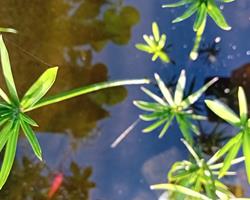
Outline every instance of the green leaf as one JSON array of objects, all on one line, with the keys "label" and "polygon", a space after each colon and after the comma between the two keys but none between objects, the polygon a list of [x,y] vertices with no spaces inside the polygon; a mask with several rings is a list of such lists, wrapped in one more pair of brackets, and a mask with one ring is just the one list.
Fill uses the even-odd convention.
[{"label": "green leaf", "polygon": [[152,102],[138,101],[133,101],[133,104],[137,107],[143,110],[148,111],[161,111],[166,108],[164,107],[166,106],[163,106],[160,104]]},{"label": "green leaf", "polygon": [[152,48],[149,46],[145,44],[136,44],[135,47],[139,50],[149,53],[153,53],[154,52]]},{"label": "green leaf", "polygon": [[1,129],[0,134],[0,152],[1,152],[3,148],[11,134],[10,130],[11,130],[13,124],[12,121],[10,121]]},{"label": "green leaf", "polygon": [[24,110],[31,107],[36,103],[46,94],[53,84],[56,78],[58,67],[52,67],[54,68],[47,69],[38,79],[30,88],[25,94],[21,101],[21,106]]},{"label": "green leaf", "polygon": [[170,58],[169,57],[165,52],[161,51],[159,52],[158,53],[158,54],[160,58],[163,62],[168,63],[170,62]]},{"label": "green leaf", "polygon": [[175,91],[174,97],[174,101],[176,105],[179,105],[181,102],[183,98],[185,86],[186,84],[186,79],[185,70],[182,70],[179,77]]},{"label": "green leaf", "polygon": [[156,22],[153,22],[152,25],[152,30],[155,41],[158,42],[160,39],[160,35],[159,28]]},{"label": "green leaf", "polygon": [[189,123],[191,122],[187,122],[185,118],[183,116],[177,115],[176,114],[176,119],[178,123],[178,124],[183,136],[184,136],[185,140],[188,141],[189,144],[193,144],[193,139],[190,132],[190,128]]},{"label": "green leaf", "polygon": [[35,134],[30,126],[31,125],[28,125],[24,120],[22,115],[21,117],[21,121],[20,119],[22,129],[30,144],[36,156],[41,160],[42,160],[42,153],[39,142],[38,141],[35,135]]},{"label": "green leaf", "polygon": [[23,121],[31,125],[31,126],[38,127],[39,125],[31,118],[27,115],[23,113],[19,113],[23,116],[21,116]]},{"label": "green leaf", "polygon": [[155,94],[149,90],[143,87],[140,88],[144,91],[142,92],[144,92],[150,97],[160,104],[164,106],[165,106],[169,105],[160,97]]},{"label": "green leaf", "polygon": [[159,56],[158,52],[156,52],[152,57],[152,61],[156,61]]},{"label": "green leaf", "polygon": [[178,17],[174,20],[171,22],[174,23],[180,22],[192,16],[197,10],[200,4],[200,2],[198,1],[194,1],[196,2],[192,4],[182,15]]},{"label": "green leaf", "polygon": [[240,124],[240,120],[236,114],[226,105],[220,101],[218,100],[205,100],[205,102],[209,109],[215,113],[215,114],[229,123],[233,125],[239,126],[238,125]]},{"label": "green leaf", "polygon": [[142,132],[146,133],[150,132],[154,130],[160,126],[167,121],[167,118],[162,118],[164,119],[161,119],[157,121],[149,126],[142,130]]},{"label": "green leaf", "polygon": [[170,106],[174,106],[175,105],[172,97],[170,92],[167,87],[166,87],[164,83],[161,79],[159,75],[156,73],[155,74],[155,78],[159,87],[161,91],[161,92],[166,100]]},{"label": "green leaf", "polygon": [[180,1],[172,4],[168,4],[162,5],[162,8],[172,8],[182,6],[192,2],[194,0],[182,0]]},{"label": "green leaf", "polygon": [[181,140],[188,150],[198,164],[200,162],[200,158],[199,157],[192,147],[191,146],[190,144],[183,139],[181,139]]},{"label": "green leaf", "polygon": [[158,112],[153,112],[155,113],[148,114],[144,114],[139,116],[140,118],[141,119],[145,121],[151,121],[156,120],[156,119],[161,117],[169,115],[168,114],[167,112],[166,114],[161,112],[162,113]]},{"label": "green leaf", "polygon": [[179,192],[191,197],[193,197],[204,200],[213,200],[204,195],[195,191],[179,185],[171,184],[158,184],[156,185],[152,185],[149,187],[153,190],[168,190],[176,192]]},{"label": "green leaf", "polygon": [[185,99],[181,102],[181,107],[182,105],[183,109],[185,109],[197,101],[206,90],[218,80],[218,77],[215,77],[198,90],[192,94],[190,95]]},{"label": "green leaf", "polygon": [[146,79],[132,79],[130,80],[126,80],[103,82],[85,86],[68,91],[60,93],[56,95],[50,97],[44,98],[40,100],[31,108],[26,109],[25,112],[41,107],[55,103],[60,102],[65,100],[70,99],[74,97],[93,92],[103,89],[120,86],[130,85],[149,84],[150,82],[150,80]]},{"label": "green leaf", "polygon": [[194,24],[193,29],[195,32],[198,31],[198,30],[206,19],[207,15],[207,11],[205,3],[202,3],[199,8],[197,12],[196,19]]},{"label": "green leaf", "polygon": [[248,112],[247,101],[246,96],[244,91],[242,87],[239,87],[238,90],[238,99],[239,105],[240,117],[243,121],[244,123],[247,119]]},{"label": "green leaf", "polygon": [[6,103],[11,104],[11,101],[10,100],[4,91],[0,88],[0,95],[2,98]]},{"label": "green leaf", "polygon": [[162,34],[159,42],[158,43],[158,49],[160,49],[160,50],[165,46],[167,37],[166,34]]},{"label": "green leaf", "polygon": [[16,103],[20,102],[19,101],[18,96],[15,85],[12,73],[9,57],[8,52],[4,43],[2,35],[0,35],[0,51],[2,67],[3,73],[5,80],[8,89],[12,100]]},{"label": "green leaf", "polygon": [[227,156],[225,158],[223,163],[223,167],[220,169],[219,178],[223,177],[229,168],[231,167],[231,163],[232,161],[237,155],[242,143],[242,141],[238,141],[240,142],[235,143],[228,152]]},{"label": "green leaf", "polygon": [[163,137],[171,124],[174,117],[174,115],[172,115],[168,120],[161,131],[158,137],[161,138]]},{"label": "green leaf", "polygon": [[242,136],[242,132],[239,133],[228,141],[223,147],[214,154],[215,155],[211,157],[207,163],[209,165],[214,163],[215,162],[231,149],[235,144],[240,143],[241,143]]},{"label": "green leaf", "polygon": [[11,28],[6,28],[0,27],[0,32],[13,33],[17,33],[17,31],[15,29]]},{"label": "green leaf", "polygon": [[7,142],[5,152],[4,157],[1,168],[0,175],[0,188],[1,190],[6,181],[8,177],[12,167],[14,161],[16,150],[18,138],[19,132],[19,128],[20,126],[18,122],[15,122],[12,129],[10,131],[10,136]]},{"label": "green leaf", "polygon": [[248,183],[250,184],[250,134],[249,130],[245,132],[244,131],[243,138],[243,153],[245,157],[245,167],[248,179]]},{"label": "green leaf", "polygon": [[214,0],[208,0],[207,3],[207,11],[208,13],[215,22],[221,29],[226,30],[231,30],[231,28],[227,23],[225,19],[220,10],[215,3]]},{"label": "green leaf", "polygon": [[153,48],[153,49],[157,47],[155,41],[154,40],[149,37],[151,36],[149,36],[145,34],[144,33],[143,38],[148,45],[152,48]]}]

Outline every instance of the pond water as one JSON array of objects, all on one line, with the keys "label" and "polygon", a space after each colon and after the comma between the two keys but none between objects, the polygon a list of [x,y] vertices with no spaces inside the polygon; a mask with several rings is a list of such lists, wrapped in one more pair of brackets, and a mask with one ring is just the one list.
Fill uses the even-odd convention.
[{"label": "pond water", "polygon": [[[165,82],[170,85],[175,83],[181,69],[185,69],[188,77],[188,87],[195,80],[194,90],[200,87],[205,80],[217,75],[222,79],[211,89],[206,94],[215,94],[237,108],[237,103],[234,88],[242,84],[250,100],[250,43],[249,39],[250,27],[250,0],[241,0],[221,6],[226,19],[233,28],[228,32],[220,30],[209,18],[202,46],[212,46],[215,39],[220,40],[216,47],[220,50],[214,59],[209,53],[203,53],[196,62],[189,61],[188,56],[193,44],[194,34],[192,30],[193,18],[174,25],[170,22],[181,13],[184,9],[162,9],[161,5],[168,0],[151,1],[147,0],[52,0],[37,0],[33,1],[23,0],[5,0],[0,2],[0,24],[4,27],[13,27],[20,32],[16,35],[6,35],[5,39],[10,55],[17,87],[21,95],[43,71],[50,66],[59,65],[59,72],[56,83],[49,94],[53,94],[91,83],[109,80],[140,78],[148,77],[152,79],[155,72],[159,73]],[[111,89],[87,95],[46,107],[30,113],[40,126],[36,130],[43,152],[44,163],[40,163],[34,156],[29,145],[24,137],[20,137],[15,164],[9,179],[0,193],[0,199],[18,200],[22,199],[46,199],[50,187],[55,177],[63,174],[63,184],[53,199],[130,200],[148,200],[157,199],[159,194],[149,189],[150,184],[165,182],[167,173],[172,163],[187,157],[187,152],[180,140],[181,135],[175,122],[164,137],[159,141],[157,130],[150,134],[144,134],[140,131],[148,124],[144,122],[140,122],[126,139],[114,149],[110,147],[113,141],[132,123],[137,119],[141,111],[132,104],[133,99],[148,99],[138,86],[130,86]],[[152,62],[149,55],[135,49],[134,44],[143,41],[142,35],[151,33],[151,24],[154,20],[158,23],[161,31],[167,33],[167,43],[173,45],[168,50],[170,57],[177,64],[165,64],[160,61]],[[236,170],[238,174],[237,178],[224,180],[240,195],[250,196],[250,188],[247,183],[243,165],[239,165]],[[226,134],[231,135],[235,132],[231,127],[211,117],[211,122],[204,122],[200,124],[206,135],[213,132],[213,127],[219,124],[219,130],[224,130]],[[210,152],[214,149],[209,146],[208,136],[198,141]],[[196,106],[206,112],[203,105],[198,102]],[[3,81],[1,77],[1,86]]]}]

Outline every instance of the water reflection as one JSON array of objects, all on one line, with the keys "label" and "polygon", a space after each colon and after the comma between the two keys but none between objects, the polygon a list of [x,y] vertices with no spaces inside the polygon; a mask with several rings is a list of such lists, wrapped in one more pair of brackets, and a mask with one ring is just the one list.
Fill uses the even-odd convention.
[{"label": "water reflection", "polygon": [[[91,83],[108,80],[108,68],[104,63],[98,62],[93,62],[93,53],[104,49],[109,42],[121,45],[128,43],[131,37],[131,32],[134,25],[138,23],[139,19],[139,14],[137,10],[131,6],[126,6],[121,2],[115,1],[97,0],[39,1],[34,2],[11,0],[0,2],[0,22],[2,25],[14,27],[19,31],[19,35],[9,36],[6,40],[11,56],[16,83],[19,90],[22,94],[43,70],[46,65],[60,65],[59,74],[55,85],[52,89],[51,93],[55,93]],[[70,132],[76,137],[82,137],[88,135],[91,130],[96,127],[97,121],[110,115],[103,105],[113,105],[122,101],[127,95],[126,88],[120,87],[81,97],[65,102],[61,103],[57,106],[51,106],[32,113],[32,117],[38,121],[42,131]]]},{"label": "water reflection", "polygon": [[[62,183],[56,192],[49,198],[49,192],[51,188],[54,178],[57,173],[44,163],[39,162],[35,162],[27,157],[22,157],[21,162],[16,161],[14,165],[13,170],[5,186],[5,189],[0,191],[0,195],[1,199],[6,200],[24,200],[33,199],[40,200],[49,199],[58,200],[63,199],[67,199],[78,200],[76,199],[89,200],[90,190],[94,188],[96,185],[91,179],[93,172],[92,166],[82,168],[78,166],[76,162],[71,162],[70,167],[70,172],[63,174]],[[13,186],[15,186],[14,192],[13,190]]]}]

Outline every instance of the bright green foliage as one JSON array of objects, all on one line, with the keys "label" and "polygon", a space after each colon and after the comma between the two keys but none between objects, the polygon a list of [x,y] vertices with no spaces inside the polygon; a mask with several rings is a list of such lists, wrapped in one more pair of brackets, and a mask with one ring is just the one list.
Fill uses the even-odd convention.
[{"label": "bright green foliage", "polygon": [[165,34],[160,35],[160,32],[158,26],[156,22],[153,22],[152,25],[152,29],[153,35],[151,35],[149,36],[144,34],[143,37],[144,39],[147,44],[136,44],[136,48],[142,51],[146,52],[150,54],[153,54],[152,61],[155,61],[158,57],[164,62],[169,63],[170,61],[170,59],[166,52],[164,52],[164,47],[166,43],[166,38],[167,38]]},{"label": "bright green foliage", "polygon": [[[199,46],[203,33],[205,29],[207,17],[209,15],[220,28],[224,30],[230,30],[231,28],[226,21],[224,17],[219,8],[215,2],[215,0],[180,0],[179,2],[171,4],[167,4],[162,6],[164,8],[170,8],[184,6],[188,4],[189,4],[189,6],[185,12],[180,16],[171,22],[174,23],[180,22],[190,17],[194,14],[196,13],[196,18],[193,27],[193,29],[196,33],[196,37],[193,49],[190,54],[190,58],[193,60],[196,60],[198,56],[198,50]],[[235,0],[221,0],[221,2],[225,2],[226,3],[234,1]]]},{"label": "bright green foliage", "polygon": [[[229,199],[236,199],[233,195],[229,190],[223,183],[219,181],[217,177],[219,170],[223,167],[223,163],[216,163],[215,164],[216,160],[211,161],[211,159],[207,161],[196,153],[196,151],[184,140],[182,140],[192,157],[189,161],[186,160],[179,162],[174,163],[171,169],[168,174],[168,183],[159,184],[151,186],[151,189],[155,189],[168,190],[169,196],[172,199],[196,199],[211,200],[218,199],[222,200]],[[245,159],[242,157],[231,161],[231,164],[237,164]],[[235,175],[235,172],[227,172],[226,175]]]},{"label": "bright green foliage", "polygon": [[140,115],[140,118],[145,121],[156,121],[142,131],[145,132],[150,132],[154,130],[160,126],[164,124],[163,128],[159,134],[159,138],[163,137],[174,118],[176,118],[181,131],[185,139],[190,143],[192,143],[193,139],[190,133],[192,131],[199,134],[197,127],[191,123],[191,120],[203,120],[207,117],[193,114],[191,109],[189,107],[199,99],[201,95],[205,92],[208,87],[218,80],[218,78],[214,78],[197,91],[183,99],[186,80],[185,70],[182,70],[175,90],[174,97],[171,94],[170,90],[166,87],[164,83],[161,79],[158,74],[155,74],[155,78],[162,94],[163,99],[142,86],[142,90],[149,96],[157,102],[135,101],[134,102],[135,105],[142,110],[151,112],[153,113],[148,114],[144,114]]},{"label": "bright green foliage", "polygon": [[217,115],[232,125],[239,128],[239,132],[231,139],[213,156],[212,161],[222,157],[223,155],[227,153],[226,158],[225,156],[224,164],[220,171],[219,177],[225,176],[226,171],[231,167],[231,162],[237,155],[239,151],[241,146],[243,146],[243,153],[245,157],[245,166],[248,178],[248,182],[250,183],[250,117],[248,120],[248,113],[247,102],[246,98],[245,93],[242,87],[239,87],[238,91],[239,111],[239,116],[236,115],[233,110],[232,110],[226,105],[218,100],[205,100],[206,105]]},{"label": "bright green foliage", "polygon": [[18,32],[14,29],[10,28],[6,28],[0,27],[0,32],[12,33],[16,33]]},{"label": "bright green foliage", "polygon": [[9,57],[2,36],[0,36],[0,51],[3,75],[6,83],[9,94],[9,97],[0,87],[0,97],[4,100],[0,102],[0,150],[1,152],[5,146],[5,152],[0,172],[0,189],[2,188],[8,177],[14,161],[19,132],[20,127],[27,138],[36,156],[42,161],[42,152],[38,141],[31,127],[34,126],[38,126],[36,122],[29,117],[25,112],[50,104],[65,100],[70,98],[102,89],[112,87],[124,85],[149,83],[149,80],[145,79],[116,81],[99,83],[92,85],[83,87],[69,91],[47,98],[43,98],[53,84],[56,78],[58,67],[53,67],[45,71],[38,79],[28,90],[24,95],[22,99],[20,100],[16,89],[12,73]]}]

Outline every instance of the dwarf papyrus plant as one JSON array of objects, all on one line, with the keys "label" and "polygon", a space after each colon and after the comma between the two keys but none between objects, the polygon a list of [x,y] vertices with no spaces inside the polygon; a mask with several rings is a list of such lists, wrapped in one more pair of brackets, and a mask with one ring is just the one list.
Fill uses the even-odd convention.
[{"label": "dwarf papyrus plant", "polygon": [[248,182],[250,183],[250,118],[248,118],[248,109],[246,97],[245,93],[242,87],[239,87],[238,92],[239,112],[239,116],[236,115],[234,111],[230,109],[227,105],[218,100],[204,100],[209,109],[213,111],[217,115],[224,120],[230,124],[238,128],[239,132],[232,138],[213,156],[212,161],[222,157],[225,154],[227,154],[224,160],[224,164],[220,171],[219,177],[225,176],[224,175],[231,165],[231,161],[236,157],[242,145],[243,147],[243,153],[245,157],[245,166],[248,178]]},{"label": "dwarf papyrus plant", "polygon": [[2,67],[2,70],[9,94],[9,97],[0,87],[0,95],[3,101],[0,101],[0,153],[5,146],[5,151],[0,172],[0,189],[4,185],[10,172],[14,160],[20,128],[27,138],[36,156],[42,161],[42,152],[38,141],[31,127],[34,126],[38,126],[36,122],[29,117],[26,113],[37,108],[72,98],[77,96],[95,91],[106,88],[124,85],[149,83],[149,80],[145,79],[104,82],[82,87],[76,89],[61,93],[57,95],[43,98],[53,84],[56,78],[58,67],[53,67],[45,71],[38,79],[28,90],[20,100],[18,96],[13,77],[9,58],[7,50],[1,35],[0,38],[0,51]]},{"label": "dwarf papyrus plant", "polygon": [[146,52],[150,54],[153,54],[152,59],[152,61],[155,61],[158,57],[164,62],[168,63],[171,61],[169,57],[165,51],[164,50],[164,49],[166,42],[167,37],[166,34],[160,34],[159,28],[156,22],[153,22],[152,25],[152,29],[153,35],[148,35],[144,34],[143,37],[146,43],[147,44],[140,44],[142,43],[136,44],[136,48],[142,51]]},{"label": "dwarf papyrus plant", "polygon": [[152,98],[155,102],[140,101],[138,100],[133,103],[139,108],[145,111],[152,112],[149,114],[143,114],[139,116],[142,120],[147,121],[156,121],[142,131],[146,133],[154,130],[160,126],[164,124],[164,125],[159,135],[159,138],[163,137],[173,120],[176,118],[179,127],[184,137],[189,143],[193,143],[193,138],[191,134],[191,130],[192,131],[199,135],[199,130],[195,125],[191,123],[191,120],[204,120],[207,118],[204,116],[194,114],[190,106],[196,102],[207,89],[209,87],[219,79],[217,77],[211,80],[207,83],[201,88],[184,99],[184,91],[186,83],[186,79],[185,70],[182,70],[179,77],[176,87],[175,92],[173,97],[171,93],[159,76],[158,74],[155,74],[155,78],[163,97],[158,96],[144,87],[141,88],[148,96]]},{"label": "dwarf papyrus plant", "polygon": [[[172,8],[189,5],[187,9],[183,14],[172,21],[172,23],[176,23],[185,20],[190,17],[195,13],[196,13],[196,18],[193,27],[194,32],[196,32],[196,37],[193,48],[190,54],[190,58],[193,60],[196,60],[198,56],[198,50],[203,33],[205,29],[208,14],[220,28],[224,30],[230,30],[231,28],[226,21],[224,17],[216,3],[215,0],[180,0],[179,2],[171,4],[167,4],[162,6],[164,8]],[[234,1],[235,0],[220,0],[220,2],[222,2],[226,3]]]},{"label": "dwarf papyrus plant", "polygon": [[[217,199],[223,200],[236,199],[230,191],[227,186],[222,183],[218,179],[219,170],[223,167],[223,163],[216,163],[217,160],[213,159],[213,160],[210,159],[207,161],[201,156],[184,140],[182,140],[189,152],[192,157],[188,160],[183,161],[174,163],[171,169],[168,174],[168,183],[164,183],[151,186],[151,189],[163,190],[167,190],[169,199],[182,199],[187,200],[194,199],[213,200]],[[242,157],[231,161],[231,164],[237,164],[245,159]],[[227,172],[226,175],[235,175],[235,172]]]}]

